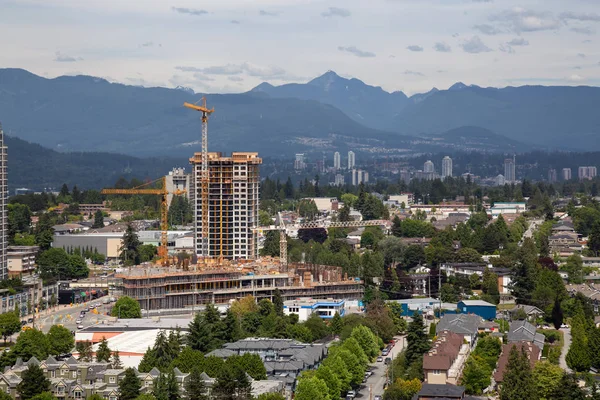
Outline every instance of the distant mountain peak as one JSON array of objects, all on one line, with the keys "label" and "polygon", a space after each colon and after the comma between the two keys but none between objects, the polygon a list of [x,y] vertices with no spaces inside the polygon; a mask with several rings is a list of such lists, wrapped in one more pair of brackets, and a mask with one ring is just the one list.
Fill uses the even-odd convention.
[{"label": "distant mountain peak", "polygon": [[190,94],[195,94],[195,92],[192,88],[183,86],[176,86],[175,88],[176,90],[180,90]]},{"label": "distant mountain peak", "polygon": [[454,84],[447,90],[461,90],[467,88],[468,86],[461,82],[458,82]]},{"label": "distant mountain peak", "polygon": [[341,78],[338,74],[331,70],[330,70],[322,75],[308,82],[309,85],[320,86],[326,91],[328,91],[331,85],[337,81],[345,79]]},{"label": "distant mountain peak", "polygon": [[251,92],[265,92],[275,87],[271,84],[267,82],[262,82],[262,83],[258,85],[251,90]]}]

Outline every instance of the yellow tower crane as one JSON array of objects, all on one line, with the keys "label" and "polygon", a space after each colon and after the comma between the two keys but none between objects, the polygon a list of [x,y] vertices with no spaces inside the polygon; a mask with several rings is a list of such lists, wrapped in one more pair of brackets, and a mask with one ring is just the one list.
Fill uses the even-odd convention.
[{"label": "yellow tower crane", "polygon": [[[214,111],[214,108],[208,109],[206,105],[206,97],[201,97],[202,104],[200,105],[185,102],[184,107],[200,112],[201,112],[202,130],[202,140],[201,191],[201,203],[202,213],[201,217],[202,225],[202,255],[205,263],[209,259],[208,248],[209,224],[209,197],[208,199],[209,185],[208,156],[208,130],[207,126],[208,118]],[[194,208],[195,212],[196,214],[196,208]]]},{"label": "yellow tower crane", "polygon": [[[184,194],[187,191],[177,189],[171,192],[167,191],[166,176],[158,179],[130,189],[106,188],[101,191],[102,194],[113,195],[157,195],[161,196],[161,207],[160,211],[161,221],[160,227],[161,231],[161,242],[158,250],[159,262],[163,265],[168,265],[168,208],[167,199],[169,194],[178,195]],[[162,188],[146,188],[150,185],[159,181],[162,181]]]}]

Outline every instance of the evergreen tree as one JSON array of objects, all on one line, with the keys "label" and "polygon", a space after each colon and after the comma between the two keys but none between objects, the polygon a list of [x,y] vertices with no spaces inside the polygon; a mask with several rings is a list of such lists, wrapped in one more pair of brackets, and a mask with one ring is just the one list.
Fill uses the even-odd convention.
[{"label": "evergreen tree", "polygon": [[92,353],[92,344],[90,341],[86,340],[85,342],[78,342],[76,345],[76,349],[79,354],[78,360],[86,362],[90,362],[93,360]]},{"label": "evergreen tree", "polygon": [[109,362],[111,357],[111,351],[109,347],[108,348],[108,343],[105,337],[103,337],[96,352],[96,361],[100,363],[101,362]]},{"label": "evergreen tree", "polygon": [[571,329],[572,341],[566,356],[566,361],[568,366],[575,371],[582,372],[588,371],[591,365],[591,361],[588,346],[588,342],[586,334],[586,325],[584,316],[581,310],[573,317]]},{"label": "evergreen tree", "polygon": [[560,329],[563,323],[563,312],[561,307],[561,303],[557,297],[555,300],[551,315],[553,324],[556,330]]},{"label": "evergreen tree", "polygon": [[70,196],[70,193],[68,187],[66,183],[63,183],[63,184],[59,193],[59,197],[65,198],[66,197]]},{"label": "evergreen tree", "polygon": [[187,380],[185,384],[185,389],[187,396],[188,400],[208,400],[208,394],[207,396],[206,386],[201,376],[201,372],[200,368],[196,367],[191,370],[190,375]]},{"label": "evergreen tree", "polygon": [[141,382],[133,368],[127,368],[124,375],[123,379],[119,383],[119,400],[133,400],[137,398],[140,394],[141,386]]},{"label": "evergreen tree", "polygon": [[94,229],[103,228],[104,226],[104,216],[102,212],[103,211],[97,210],[94,215],[94,221],[92,227]]},{"label": "evergreen tree", "polygon": [[120,249],[120,258],[125,266],[139,265],[140,261],[140,256],[138,248],[141,246],[141,243],[138,236],[131,223],[129,223],[123,236],[123,243]]},{"label": "evergreen tree", "polygon": [[273,303],[275,310],[278,316],[283,316],[283,308],[284,304],[281,292],[278,288],[276,288],[273,295]]},{"label": "evergreen tree", "polygon": [[586,394],[582,388],[578,384],[577,379],[574,375],[568,374],[564,374],[552,395],[551,400],[585,400],[588,398]]},{"label": "evergreen tree", "polygon": [[19,394],[21,399],[26,400],[33,398],[33,397],[42,393],[51,391],[51,383],[45,376],[43,371],[38,365],[29,365],[27,369],[23,371],[21,377],[22,381],[17,386],[17,391]]},{"label": "evergreen tree", "polygon": [[406,361],[406,367],[410,366],[415,361],[421,358],[423,354],[429,350],[430,346],[428,336],[424,331],[425,328],[422,316],[416,312],[413,315],[412,320],[409,324],[407,330],[407,346],[405,359]]},{"label": "evergreen tree", "polygon": [[333,334],[338,335],[340,334],[343,328],[343,322],[341,317],[339,313],[337,312],[336,312],[331,320],[330,324],[330,328]]},{"label": "evergreen tree", "polygon": [[509,352],[509,358],[500,391],[500,400],[529,400],[537,398],[533,380],[531,366],[524,348],[520,352],[514,344]]},{"label": "evergreen tree", "polygon": [[111,363],[111,367],[114,369],[119,369],[123,368],[123,365],[120,359],[120,355],[118,350],[115,350],[113,354]]}]

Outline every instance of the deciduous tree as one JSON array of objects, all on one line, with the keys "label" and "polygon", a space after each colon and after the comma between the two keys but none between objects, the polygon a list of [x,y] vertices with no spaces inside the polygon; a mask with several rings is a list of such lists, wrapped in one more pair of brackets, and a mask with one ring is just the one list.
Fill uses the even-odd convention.
[{"label": "deciduous tree", "polygon": [[52,355],[59,355],[64,354],[70,352],[73,348],[75,344],[74,338],[70,330],[62,326],[53,325],[50,329],[47,335],[48,340],[49,344],[49,353]]}]

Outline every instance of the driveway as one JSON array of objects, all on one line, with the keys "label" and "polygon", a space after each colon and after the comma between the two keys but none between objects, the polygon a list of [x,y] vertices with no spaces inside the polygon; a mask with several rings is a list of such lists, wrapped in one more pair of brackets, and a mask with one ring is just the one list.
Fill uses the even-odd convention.
[{"label": "driveway", "polygon": [[[367,382],[361,385],[356,397],[364,399],[374,398],[377,395],[383,396],[385,383],[387,378],[387,366],[382,362],[375,362],[370,364],[373,374],[368,378]],[[393,359],[402,351],[407,340],[401,336],[396,336],[394,339],[396,343],[387,357],[391,357]],[[370,391],[372,391],[372,395],[370,398]]]},{"label": "driveway", "polygon": [[560,329],[563,333],[563,346],[560,358],[559,359],[559,366],[568,373],[572,372],[568,366],[567,365],[566,360],[566,356],[568,352],[569,348],[571,344],[571,339],[570,328],[562,328]]}]

